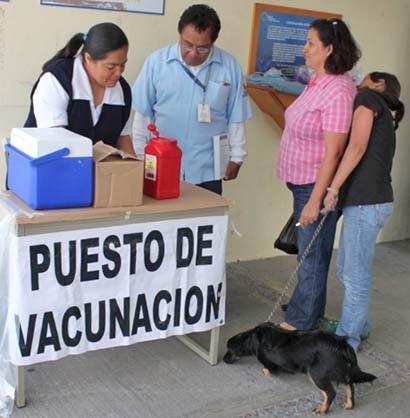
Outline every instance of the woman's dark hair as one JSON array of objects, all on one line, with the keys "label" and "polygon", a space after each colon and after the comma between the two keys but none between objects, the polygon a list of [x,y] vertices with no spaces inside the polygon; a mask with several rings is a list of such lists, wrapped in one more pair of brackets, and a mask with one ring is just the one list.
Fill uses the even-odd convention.
[{"label": "woman's dark hair", "polygon": [[395,131],[399,126],[399,122],[403,119],[405,110],[404,105],[399,99],[401,91],[401,86],[396,76],[388,73],[382,72],[373,72],[368,75],[373,82],[377,82],[383,80],[385,81],[385,90],[379,94],[383,97],[386,103],[389,108],[394,114],[393,118],[394,120],[394,127]]},{"label": "woman's dark hair", "polygon": [[211,28],[211,39],[213,44],[218,37],[221,26],[220,20],[215,10],[207,5],[203,4],[195,4],[186,9],[181,16],[178,25],[178,31],[180,35],[184,28],[188,25],[193,25],[198,32],[203,32],[210,28]]},{"label": "woman's dark hair", "polygon": [[317,19],[310,23],[310,28],[317,30],[319,38],[325,47],[331,45],[333,46],[333,50],[325,62],[325,71],[332,74],[342,74],[352,69],[354,65],[361,57],[361,52],[349,30],[349,29],[343,21],[339,19]]},{"label": "woman's dark hair", "polygon": [[124,32],[116,25],[112,23],[101,23],[92,27],[87,34],[79,33],[75,34],[61,50],[56,53],[56,55],[46,62],[42,67],[44,71],[49,64],[53,61],[60,58],[72,58],[77,55],[78,52],[82,46],[81,55],[84,55],[87,51],[93,60],[99,60],[104,58],[107,53],[117,50],[125,46],[128,46],[128,40]]}]

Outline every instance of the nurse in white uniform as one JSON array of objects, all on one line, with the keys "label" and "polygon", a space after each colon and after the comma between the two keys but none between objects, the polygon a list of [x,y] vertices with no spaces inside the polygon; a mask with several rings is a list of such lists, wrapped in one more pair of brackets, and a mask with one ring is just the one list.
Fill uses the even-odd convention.
[{"label": "nurse in white uniform", "polygon": [[102,140],[108,144],[135,155],[131,139],[130,111],[131,107],[131,88],[122,76],[127,61],[128,45],[128,39],[122,30],[116,25],[112,23],[102,23],[94,26],[86,34],[78,33],[71,38],[63,49],[43,65],[43,71],[32,90],[30,111],[25,126],[30,127],[54,127],[61,126],[91,139],[94,143]]}]

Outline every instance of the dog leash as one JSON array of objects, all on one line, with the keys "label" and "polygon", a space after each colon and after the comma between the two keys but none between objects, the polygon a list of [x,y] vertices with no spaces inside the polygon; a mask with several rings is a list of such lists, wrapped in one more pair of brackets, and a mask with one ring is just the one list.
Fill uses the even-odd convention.
[{"label": "dog leash", "polygon": [[282,292],[275,303],[272,310],[267,319],[267,322],[270,322],[274,314],[278,309],[281,303],[283,298],[289,289],[291,285],[295,282],[297,277],[297,273],[300,267],[303,263],[309,253],[312,246],[320,232],[329,213],[329,210],[323,208],[320,213],[324,215],[323,216],[314,233],[311,240],[302,255],[296,267],[287,281],[284,288]]}]

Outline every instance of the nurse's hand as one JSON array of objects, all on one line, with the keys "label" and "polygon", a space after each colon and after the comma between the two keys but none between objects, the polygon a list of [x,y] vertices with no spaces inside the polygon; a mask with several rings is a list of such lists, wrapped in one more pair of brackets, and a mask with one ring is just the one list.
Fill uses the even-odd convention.
[{"label": "nurse's hand", "polygon": [[232,161],[231,160],[228,164],[223,180],[227,181],[230,180],[235,179],[238,175],[241,165]]},{"label": "nurse's hand", "polygon": [[117,148],[131,155],[136,156],[132,141],[131,136],[127,135],[125,136],[120,136],[117,142]]}]

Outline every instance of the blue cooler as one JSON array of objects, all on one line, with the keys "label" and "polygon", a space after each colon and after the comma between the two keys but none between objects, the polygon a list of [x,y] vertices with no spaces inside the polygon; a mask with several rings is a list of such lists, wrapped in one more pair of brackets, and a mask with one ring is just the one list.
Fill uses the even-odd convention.
[{"label": "blue cooler", "polygon": [[91,205],[93,200],[93,168],[92,143],[90,139],[61,128],[14,128],[11,133],[10,144],[4,145],[8,156],[8,175],[7,182],[8,188],[35,210],[80,207],[86,207]]}]

